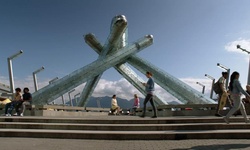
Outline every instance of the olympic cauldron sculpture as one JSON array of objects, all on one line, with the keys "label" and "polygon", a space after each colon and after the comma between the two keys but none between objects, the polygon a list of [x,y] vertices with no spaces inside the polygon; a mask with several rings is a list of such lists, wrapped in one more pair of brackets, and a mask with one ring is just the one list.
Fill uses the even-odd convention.
[{"label": "olympic cauldron sculpture", "polygon": [[[191,87],[173,76],[172,76],[144,59],[136,55],[136,53],[151,45],[153,42],[153,35],[147,35],[140,39],[139,39],[132,44],[128,45],[128,36],[127,21],[124,15],[120,15],[114,17],[111,22],[110,33],[104,45],[99,42],[93,34],[88,34],[84,36],[85,42],[95,51],[100,55],[97,60],[77,70],[62,78],[57,80],[51,84],[48,85],[33,93],[33,100],[34,104],[45,104],[52,101],[65,93],[78,86],[86,82],[85,86],[81,94],[78,106],[86,106],[87,103],[104,71],[112,67],[113,67],[126,79],[136,88],[144,95],[147,95],[141,82],[144,82],[141,77],[134,72],[127,64],[128,63],[145,75],[145,71],[149,71],[153,73],[155,82],[169,93],[175,97],[184,104],[189,102],[190,103],[200,104],[215,103],[214,101]],[[163,105],[168,103],[164,100],[160,99],[156,94],[155,96],[155,100],[158,105]]]}]

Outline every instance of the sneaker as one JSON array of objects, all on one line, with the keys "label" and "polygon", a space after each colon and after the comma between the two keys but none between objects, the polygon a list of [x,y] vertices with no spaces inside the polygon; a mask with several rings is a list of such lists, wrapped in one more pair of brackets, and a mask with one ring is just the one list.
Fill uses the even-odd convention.
[{"label": "sneaker", "polygon": [[23,116],[23,113],[21,113],[20,116]]},{"label": "sneaker", "polygon": [[157,118],[157,116],[153,116],[150,118]]},{"label": "sneaker", "polygon": [[16,113],[14,114],[12,115],[14,116],[18,116],[18,114]]},{"label": "sneaker", "polygon": [[229,124],[229,122],[228,118],[224,117],[223,116],[224,121],[228,124]]},{"label": "sneaker", "polygon": [[7,113],[9,114],[5,114],[5,116],[11,116],[11,114]]},{"label": "sneaker", "polygon": [[248,119],[244,122],[248,124],[250,123],[250,120]]}]

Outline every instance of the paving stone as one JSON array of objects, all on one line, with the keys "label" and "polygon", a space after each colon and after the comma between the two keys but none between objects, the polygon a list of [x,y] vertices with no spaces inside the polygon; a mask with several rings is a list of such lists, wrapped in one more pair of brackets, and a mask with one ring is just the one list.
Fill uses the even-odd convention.
[{"label": "paving stone", "polygon": [[211,140],[212,139],[200,140],[159,140],[155,141],[133,140],[124,141],[124,140],[120,141],[116,140],[87,140],[65,139],[51,139],[37,138],[33,139],[29,138],[0,138],[1,150],[25,150],[29,149],[34,150],[78,150],[108,150],[112,149],[113,150],[250,150],[250,144],[249,140],[242,139],[240,140],[235,139],[231,140],[219,140],[215,139]]}]

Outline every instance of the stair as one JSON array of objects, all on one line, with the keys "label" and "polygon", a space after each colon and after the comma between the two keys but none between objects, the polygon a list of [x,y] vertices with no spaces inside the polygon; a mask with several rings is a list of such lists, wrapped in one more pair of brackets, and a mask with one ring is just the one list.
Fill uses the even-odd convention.
[{"label": "stair", "polygon": [[76,118],[62,117],[58,118],[54,117],[30,117],[32,116],[18,117],[13,116],[9,117],[0,117],[0,137],[18,137],[41,138],[52,138],[75,139],[92,139],[115,140],[170,140],[193,139],[250,139],[250,124],[243,123],[243,117],[232,117],[230,120],[230,124],[226,124],[221,117],[161,117],[154,119],[146,117],[147,118],[140,118],[136,116],[109,116]]}]

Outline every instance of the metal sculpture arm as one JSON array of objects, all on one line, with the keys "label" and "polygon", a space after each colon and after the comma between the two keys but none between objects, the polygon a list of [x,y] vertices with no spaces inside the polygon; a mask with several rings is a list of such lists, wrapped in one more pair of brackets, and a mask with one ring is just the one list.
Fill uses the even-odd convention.
[{"label": "metal sculpture arm", "polygon": [[47,102],[47,101],[51,101],[57,98],[68,91],[76,87],[85,82],[94,76],[96,76],[104,71],[109,68],[117,64],[125,62],[127,58],[152,44],[153,42],[153,37],[150,35],[148,35],[133,44],[118,51],[113,53],[108,54],[106,58],[104,59],[99,59],[93,62],[86,66],[81,68],[62,78],[54,82],[54,84],[48,85],[34,93],[33,94],[33,102],[36,104],[43,104]]},{"label": "metal sculpture arm", "polygon": [[[124,63],[123,64],[119,64],[115,66],[115,69],[127,80],[136,88],[144,95],[146,96],[145,87],[140,83],[143,82],[144,82],[129,66]],[[85,36],[85,42],[99,54],[100,54],[103,48],[102,45],[101,45],[93,34],[89,34]],[[162,101],[156,94],[155,96],[155,100],[158,105],[163,105],[168,103],[164,101]],[[80,106],[85,106],[87,102],[87,100],[81,99],[82,103],[81,101]]]}]

